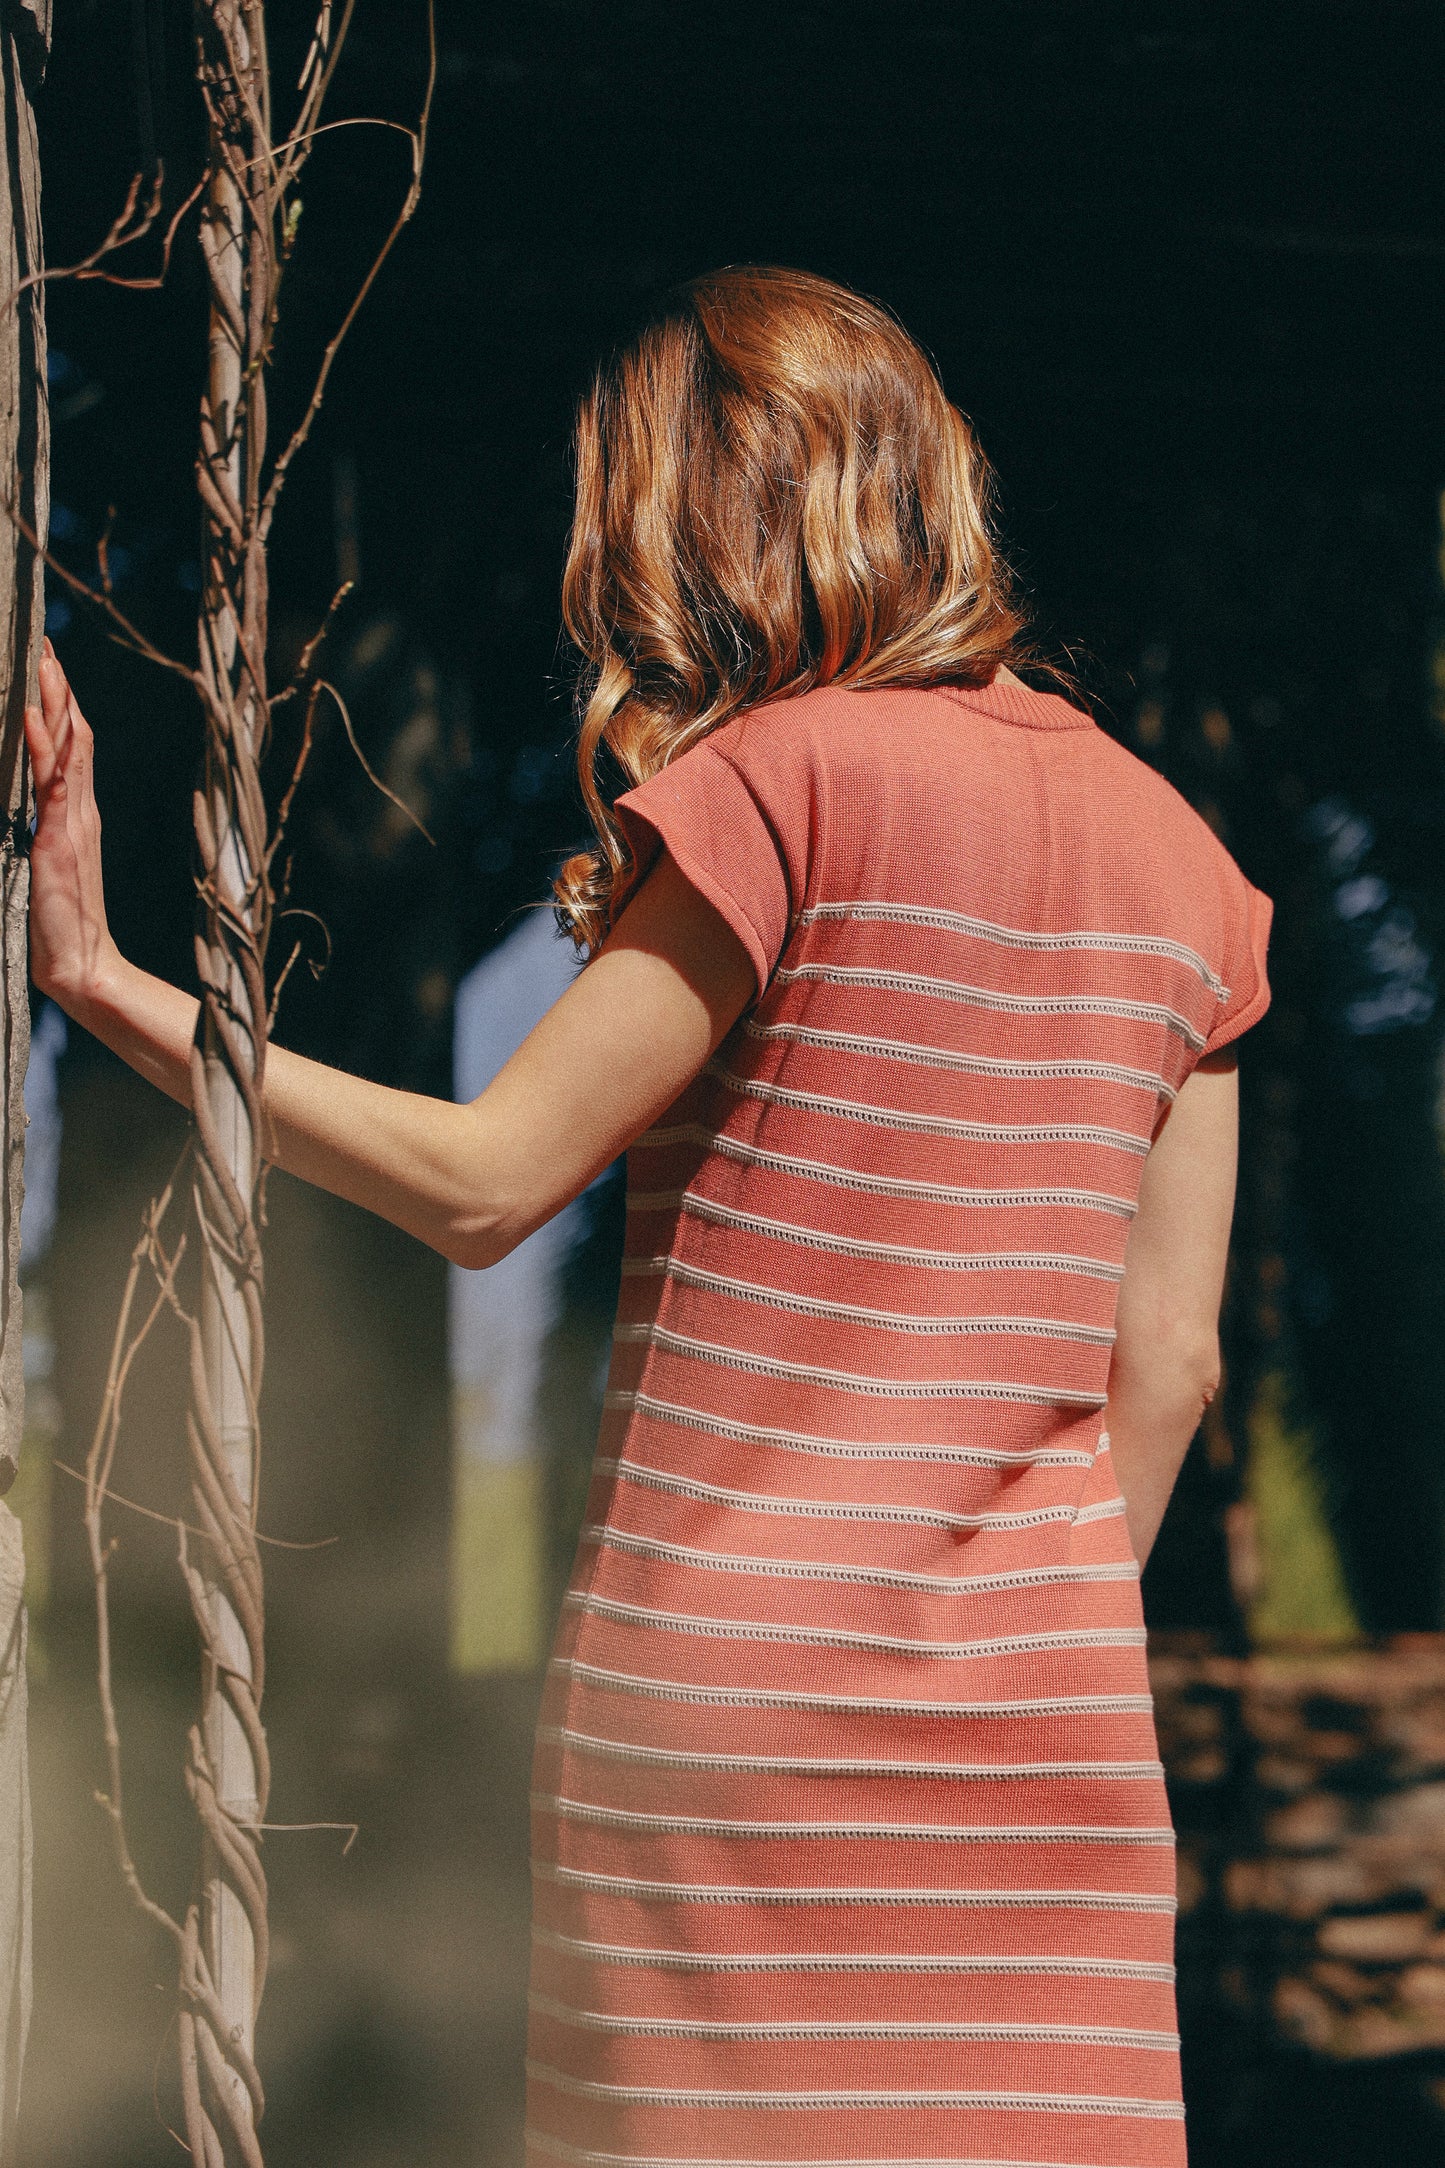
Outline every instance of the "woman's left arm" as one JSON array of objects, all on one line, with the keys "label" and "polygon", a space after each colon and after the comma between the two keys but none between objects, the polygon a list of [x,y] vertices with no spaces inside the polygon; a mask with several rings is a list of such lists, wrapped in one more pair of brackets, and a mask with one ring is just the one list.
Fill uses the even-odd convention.
[{"label": "woman's left arm", "polygon": [[[496,1261],[575,1196],[675,1099],[705,1062],[757,989],[745,945],[665,856],[638,888],[600,954],[555,1004],[480,1098],[465,1107],[385,1087],[271,1046],[266,1057],[264,1103],[266,1156],[288,1171],[382,1215],[461,1265],[479,1267]],[[124,960],[109,933],[104,904],[90,732],[53,654],[41,666],[42,705],[25,716],[39,810],[32,850],[32,970],[38,986],[140,1073],[186,1105],[191,1099],[190,1055],[199,1007],[192,997]]]}]

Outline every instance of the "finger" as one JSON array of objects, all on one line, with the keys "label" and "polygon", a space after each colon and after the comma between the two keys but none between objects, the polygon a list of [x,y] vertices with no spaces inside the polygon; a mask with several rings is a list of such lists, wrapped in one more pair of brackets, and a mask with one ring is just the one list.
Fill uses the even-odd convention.
[{"label": "finger", "polygon": [[62,767],[66,764],[70,744],[69,689],[63,670],[52,652],[41,658],[38,675],[44,719],[55,749],[56,756]]},{"label": "finger", "polygon": [[37,792],[42,796],[48,795],[58,771],[58,763],[51,735],[46,726],[42,709],[37,706],[27,706],[24,711],[25,734]]},{"label": "finger", "polygon": [[65,672],[47,639],[39,664],[38,675],[41,700],[48,721],[53,729],[55,719],[67,699],[69,690]]},{"label": "finger", "polygon": [[84,801],[93,797],[94,738],[92,730],[71,690],[67,687],[67,717],[70,727],[70,741],[66,763],[68,775],[77,786]]},{"label": "finger", "polygon": [[88,725],[62,672],[62,681],[65,685],[65,698],[58,724],[52,724],[52,733],[59,762],[77,806],[82,807],[93,803],[93,737]]},{"label": "finger", "polygon": [[79,744],[89,753],[93,752],[94,740],[93,730],[80,707],[73,691],[67,683],[67,712],[72,729]]},{"label": "finger", "polygon": [[83,713],[61,665],[47,642],[48,652],[42,656],[40,671],[43,697],[47,692],[53,699],[47,715],[57,761],[71,791],[74,809],[83,816],[95,809],[93,770],[94,741],[92,729]]}]

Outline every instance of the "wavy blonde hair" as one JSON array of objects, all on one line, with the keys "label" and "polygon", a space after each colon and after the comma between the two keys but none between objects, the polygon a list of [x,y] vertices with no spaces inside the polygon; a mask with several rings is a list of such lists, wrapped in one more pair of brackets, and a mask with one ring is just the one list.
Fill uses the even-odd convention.
[{"label": "wavy blonde hair", "polygon": [[576,507],[563,580],[563,622],[583,661],[578,687],[580,784],[598,844],[565,863],[554,885],[558,917],[580,947],[596,953],[631,861],[598,779],[603,750],[631,788],[742,710],[830,683],[856,688],[987,682],[1001,663],[1021,659],[1022,621],[989,529],[990,474],[966,420],[950,403],[926,354],[882,307],[818,276],[774,267],[732,267],[695,280],[595,377],[576,422]]}]

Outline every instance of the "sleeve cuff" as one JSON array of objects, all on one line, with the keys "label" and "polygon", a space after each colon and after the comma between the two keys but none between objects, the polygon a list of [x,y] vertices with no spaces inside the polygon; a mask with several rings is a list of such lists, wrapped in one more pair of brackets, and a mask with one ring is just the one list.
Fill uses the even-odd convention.
[{"label": "sleeve cuff", "polygon": [[1270,1005],[1271,995],[1266,966],[1267,949],[1274,904],[1262,892],[1250,886],[1247,891],[1248,920],[1246,949],[1240,963],[1253,974],[1253,989],[1248,998],[1226,1012],[1207,1039],[1203,1053],[1208,1056],[1237,1040],[1262,1017]]},{"label": "sleeve cuff", "polygon": [[[765,832],[757,803],[730,762],[698,747],[687,760],[706,767],[705,793],[698,793],[696,771],[686,792],[674,787],[668,769],[615,802],[614,809],[634,860],[634,869],[613,907],[619,913],[664,849],[690,885],[716,909],[748,953],[759,994],[766,988],[780,943],[770,942],[763,914],[751,910],[737,890],[755,890],[760,903],[774,902],[769,918],[779,915],[770,887],[780,888],[783,922],[787,914],[786,882],[772,838]],[[729,880],[722,879],[721,866],[728,867]]]}]

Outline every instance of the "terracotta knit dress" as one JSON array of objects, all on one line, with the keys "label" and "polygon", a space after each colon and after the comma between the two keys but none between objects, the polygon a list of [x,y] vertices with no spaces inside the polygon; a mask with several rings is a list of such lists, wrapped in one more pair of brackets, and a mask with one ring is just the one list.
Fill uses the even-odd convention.
[{"label": "terracotta knit dress", "polygon": [[1103,1427],[1114,1313],[1145,1154],[1169,1101],[1202,1053],[1240,1034],[1265,1008],[1268,905],[1172,789],[1062,700],[999,682],[984,691],[815,692],[731,723],[621,802],[642,867],[663,846],[747,943],[762,989],[704,1074],[631,1152],[623,1290],[594,1485],[544,1699],[535,1770],[535,1934],[529,2070],[529,2161],[1174,2168],[1186,2158],[1172,1987],[1174,1859],[1147,1684],[1139,1585]]}]

